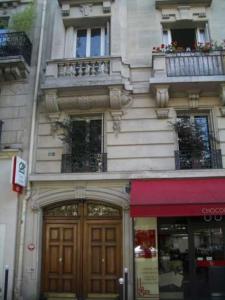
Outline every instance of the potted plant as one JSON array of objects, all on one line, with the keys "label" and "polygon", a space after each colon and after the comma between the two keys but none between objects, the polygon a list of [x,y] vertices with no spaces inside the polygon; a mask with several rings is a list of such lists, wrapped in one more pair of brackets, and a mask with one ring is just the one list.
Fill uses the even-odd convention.
[{"label": "potted plant", "polygon": [[205,131],[205,127],[201,126],[202,125],[192,120],[188,117],[182,117],[177,119],[173,126],[177,134],[178,138],[179,152],[179,156],[181,167],[185,169],[194,168],[200,168],[205,166],[210,159],[210,151],[209,134]]}]

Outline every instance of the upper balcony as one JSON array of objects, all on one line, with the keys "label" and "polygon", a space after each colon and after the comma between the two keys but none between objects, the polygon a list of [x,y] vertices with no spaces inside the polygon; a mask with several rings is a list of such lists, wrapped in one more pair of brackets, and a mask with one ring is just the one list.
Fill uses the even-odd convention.
[{"label": "upper balcony", "polygon": [[119,85],[125,83],[125,81],[127,70],[126,66],[123,66],[120,57],[113,57],[104,56],[100,57],[77,58],[69,59],[59,59],[51,60],[47,62],[45,81],[42,87],[45,89],[73,87],[75,88],[86,87],[102,87],[110,85]]},{"label": "upper balcony", "polygon": [[29,71],[29,67],[31,60],[32,45],[28,38],[24,32],[8,32],[4,33],[0,33],[0,81],[6,81],[17,80],[27,78]]},{"label": "upper balcony", "polygon": [[150,79],[150,87],[151,89],[160,84],[168,84],[171,92],[183,92],[189,89],[197,88],[206,92],[215,92],[220,85],[225,81],[225,50],[215,51],[206,53],[202,52],[194,52],[161,53],[153,53],[153,71],[152,76]]}]

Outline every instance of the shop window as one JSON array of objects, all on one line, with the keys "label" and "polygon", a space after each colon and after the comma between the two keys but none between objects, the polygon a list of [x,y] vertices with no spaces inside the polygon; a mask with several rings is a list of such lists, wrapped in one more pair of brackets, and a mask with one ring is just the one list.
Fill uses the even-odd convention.
[{"label": "shop window", "polygon": [[91,28],[79,29],[75,31],[75,57],[79,58],[82,57],[95,57],[109,55],[109,37],[108,28],[106,27],[93,27],[95,28]]},{"label": "shop window", "polygon": [[164,29],[162,34],[163,38],[163,43],[166,45],[175,44],[177,49],[179,50],[188,51],[195,50],[198,43],[204,44],[208,42],[208,38],[206,30],[206,28],[202,28],[194,27],[188,28],[182,27],[180,28],[176,28]]},{"label": "shop window", "polygon": [[216,139],[214,134],[210,127],[209,120],[209,116],[204,114],[182,114],[177,116],[177,120],[175,124],[175,129],[177,133],[178,137],[178,147],[179,149],[176,153],[176,169],[189,169],[212,168],[220,168],[220,151],[216,149]]},{"label": "shop window", "polygon": [[106,155],[103,149],[103,121],[101,116],[97,116],[85,117],[81,117],[77,117],[71,120],[70,125],[69,131],[71,135],[70,140],[69,148],[68,150],[69,154],[64,154],[63,159],[62,172],[87,172],[106,171]]}]

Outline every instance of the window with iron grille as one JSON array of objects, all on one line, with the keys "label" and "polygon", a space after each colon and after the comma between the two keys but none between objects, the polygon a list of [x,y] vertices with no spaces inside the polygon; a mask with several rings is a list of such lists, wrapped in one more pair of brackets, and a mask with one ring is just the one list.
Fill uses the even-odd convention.
[{"label": "window with iron grille", "polygon": [[183,169],[222,168],[221,151],[217,147],[217,143],[214,132],[212,130],[209,120],[209,114],[188,114],[184,114],[178,115],[175,127],[178,137],[178,146],[179,150],[175,152],[176,164],[176,169]]},{"label": "window with iron grille", "polygon": [[106,171],[106,154],[104,153],[103,134],[103,121],[101,116],[83,116],[79,117],[76,117],[71,120],[71,142],[69,146],[69,154],[64,154],[62,164],[62,172],[91,172]]}]

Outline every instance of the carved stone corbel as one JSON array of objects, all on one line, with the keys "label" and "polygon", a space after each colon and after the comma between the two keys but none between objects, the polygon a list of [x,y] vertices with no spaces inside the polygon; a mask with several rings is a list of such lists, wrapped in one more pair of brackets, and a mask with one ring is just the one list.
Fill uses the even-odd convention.
[{"label": "carved stone corbel", "polygon": [[110,13],[111,11],[111,0],[104,0],[103,3],[103,13]]},{"label": "carved stone corbel", "polygon": [[221,85],[221,91],[220,96],[222,103],[222,105],[225,105],[225,84],[221,84],[220,87]]},{"label": "carved stone corbel", "polygon": [[122,88],[120,87],[110,87],[109,89],[110,103],[110,107],[113,109],[120,109],[125,106],[126,106],[132,101],[132,97],[130,93],[126,91],[122,90]]},{"label": "carved stone corbel", "polygon": [[113,130],[116,136],[118,135],[118,134],[121,130],[121,120],[123,113],[122,111],[113,111],[115,112],[111,112],[111,114],[113,122]]},{"label": "carved stone corbel", "polygon": [[199,107],[199,93],[201,92],[197,91],[190,91],[188,94],[189,101],[189,105],[190,109],[198,109]]},{"label": "carved stone corbel", "polygon": [[57,99],[57,90],[55,89],[51,90],[49,90],[45,92],[45,100],[46,108],[48,113],[54,113],[59,112],[59,109]]},{"label": "carved stone corbel", "polygon": [[69,16],[70,14],[70,4],[68,3],[63,3],[62,6],[61,10],[62,12],[62,16]]},{"label": "carved stone corbel", "polygon": [[169,100],[169,85],[159,85],[161,86],[156,86],[156,103],[158,108],[156,108],[156,112],[157,116],[159,119],[163,119],[168,118],[169,112],[168,104]]},{"label": "carved stone corbel", "polygon": [[225,117],[225,84],[222,84],[220,85],[221,87],[220,97],[223,107],[220,108],[221,116],[224,117]]},{"label": "carved stone corbel", "polygon": [[80,5],[80,10],[83,16],[83,17],[88,16],[89,16],[92,11],[92,4],[82,4],[84,5]]}]

